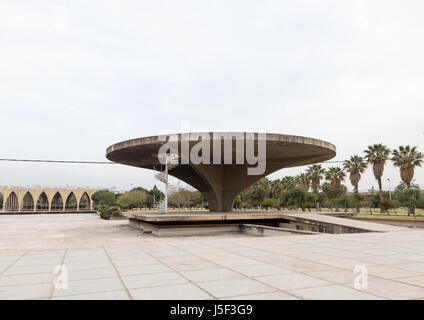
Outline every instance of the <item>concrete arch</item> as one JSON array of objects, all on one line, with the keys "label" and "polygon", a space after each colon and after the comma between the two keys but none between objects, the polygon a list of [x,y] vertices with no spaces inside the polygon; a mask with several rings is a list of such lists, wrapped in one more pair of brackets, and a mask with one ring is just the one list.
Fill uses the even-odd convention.
[{"label": "concrete arch", "polygon": [[34,198],[31,193],[30,191],[27,191],[23,197],[21,204],[21,208],[19,208],[23,211],[35,211],[35,205]]},{"label": "concrete arch", "polygon": [[80,197],[79,202],[78,210],[89,210],[91,207],[91,200],[87,192],[84,192],[82,196]]},{"label": "concrete arch", "polygon": [[60,192],[58,191],[57,191],[50,202],[50,211],[64,211],[64,201],[62,196]]},{"label": "concrete arch", "polygon": [[35,209],[37,211],[48,211],[50,206],[50,202],[47,195],[43,190],[40,195],[38,197]]},{"label": "concrete arch", "polygon": [[20,206],[19,203],[17,195],[13,191],[8,194],[7,199],[5,195],[4,198],[5,200],[6,198],[3,208],[7,211],[19,211]]},{"label": "concrete arch", "polygon": [[76,211],[78,208],[78,202],[74,192],[71,191],[68,195],[65,202],[65,211]]}]

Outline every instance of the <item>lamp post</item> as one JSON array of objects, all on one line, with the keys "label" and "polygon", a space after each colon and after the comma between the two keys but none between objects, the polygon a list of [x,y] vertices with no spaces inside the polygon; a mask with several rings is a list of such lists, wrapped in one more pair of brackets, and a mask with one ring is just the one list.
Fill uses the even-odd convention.
[{"label": "lamp post", "polygon": [[374,193],[374,186],[372,186],[372,189],[370,191],[371,195],[370,200],[370,212],[371,216],[373,214],[372,211],[372,204]]},{"label": "lamp post", "polygon": [[391,180],[388,178],[387,180],[389,184],[389,196],[390,202],[392,200],[391,187],[391,183],[390,185]]}]

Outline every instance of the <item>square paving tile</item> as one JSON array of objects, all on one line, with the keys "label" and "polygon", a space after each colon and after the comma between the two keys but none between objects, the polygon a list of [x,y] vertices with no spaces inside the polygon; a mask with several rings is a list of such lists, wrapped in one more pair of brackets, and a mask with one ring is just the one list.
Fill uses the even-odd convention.
[{"label": "square paving tile", "polygon": [[236,257],[238,258],[223,259],[219,259],[215,261],[217,264],[227,267],[238,267],[242,266],[255,265],[261,263],[261,261],[245,257]]},{"label": "square paving tile", "polygon": [[34,284],[22,285],[4,286],[0,287],[0,300],[4,299],[7,300],[16,300],[31,299],[48,298],[50,294],[52,287],[52,283],[47,283],[43,284]]},{"label": "square paving tile", "polygon": [[159,260],[165,263],[180,262],[184,262],[196,260],[200,260],[198,259],[200,258],[195,255],[186,254],[188,255],[184,255],[166,256],[161,256],[156,258]]},{"label": "square paving tile", "polygon": [[21,256],[17,255],[14,255],[10,256],[0,256],[0,265],[2,265],[6,266],[10,264],[14,261],[18,259]]},{"label": "square paving tile", "polygon": [[364,257],[358,258],[362,261],[373,264],[378,265],[388,265],[386,266],[398,264],[402,262],[402,260],[397,258],[382,256],[368,256]]},{"label": "square paving tile", "polygon": [[187,283],[188,281],[176,273],[174,272],[167,272],[165,273],[147,274],[143,275],[127,276],[123,276],[122,278],[126,286],[131,289],[136,288],[148,287],[168,285]]},{"label": "square paving tile", "polygon": [[394,280],[401,282],[413,285],[415,286],[424,287],[424,275],[420,276],[410,277],[396,279]]},{"label": "square paving tile", "polygon": [[270,256],[264,256],[259,258],[260,261],[267,263],[279,264],[283,266],[284,266],[285,263],[297,262],[302,261],[299,259],[291,256],[285,255],[274,255]]},{"label": "square paving tile", "polygon": [[233,296],[260,293],[274,291],[275,289],[270,288],[267,286],[256,281],[249,279],[232,279],[230,280],[225,280],[205,282],[198,283],[198,285],[214,296],[218,298]]},{"label": "square paving tile", "polygon": [[53,285],[53,281],[55,277],[55,276],[52,271],[51,273],[29,274],[10,275],[6,275],[0,276],[0,286],[26,285],[35,284],[43,284],[41,283]]},{"label": "square paving tile", "polygon": [[354,259],[346,258],[340,258],[342,259],[338,259],[328,260],[322,263],[329,265],[333,267],[342,268],[352,270],[354,270],[356,266],[361,265],[370,266],[375,264],[367,262],[366,262]]},{"label": "square paving tile", "polygon": [[181,271],[181,274],[188,278],[190,281],[197,282],[201,282],[219,280],[230,279],[243,278],[243,276],[236,272],[223,268],[219,268],[217,269],[194,270],[188,271]]},{"label": "square paving tile", "polygon": [[398,268],[387,266],[370,266],[367,268],[369,274],[372,275],[382,278],[387,279],[392,279],[404,277],[408,277],[417,276],[421,274],[419,273],[414,271],[410,271]]},{"label": "square paving tile", "polygon": [[51,265],[41,265],[21,266],[12,266],[6,270],[3,274],[4,275],[9,275],[26,274],[47,273],[53,273],[55,265],[53,264]]},{"label": "square paving tile", "polygon": [[285,273],[290,273],[291,271],[278,266],[273,265],[269,264],[255,264],[257,265],[252,265],[237,267],[233,267],[233,269],[249,277],[261,276],[278,274]]},{"label": "square paving tile", "polygon": [[134,299],[139,300],[155,300],[159,299],[172,300],[199,300],[212,299],[213,297],[208,294],[194,285],[189,283],[185,284],[163,286],[148,288],[134,289],[130,289],[130,292]]},{"label": "square paving tile", "polygon": [[88,280],[68,281],[68,287],[65,289],[54,289],[54,297],[84,294],[88,294],[100,292],[120,290],[125,290],[118,278],[114,277],[115,278],[92,279]]},{"label": "square paving tile", "polygon": [[318,271],[331,269],[331,267],[327,265],[319,263],[304,260],[304,261],[295,262],[291,262],[282,264],[281,265],[290,270],[297,272],[303,272]]},{"label": "square paving tile", "polygon": [[[362,292],[368,293],[379,296],[384,298],[397,300],[414,299],[424,298],[424,288],[415,286],[400,282],[391,280],[377,280],[375,281],[368,281],[368,289],[361,289]],[[352,285],[348,285],[353,288],[353,283]]]},{"label": "square paving tile", "polygon": [[74,295],[69,296],[53,297],[53,300],[129,300],[129,296],[125,290],[120,290],[116,291],[102,292],[88,294]]},{"label": "square paving tile", "polygon": [[236,296],[225,298],[222,299],[224,300],[298,300],[300,299],[296,297],[287,293],[281,292],[282,291],[278,291],[274,292],[270,292],[257,294],[246,295]]},{"label": "square paving tile", "polygon": [[59,258],[51,258],[41,259],[43,258],[31,259],[27,258],[26,260],[25,257],[13,264],[13,267],[19,267],[45,265],[49,265],[49,266],[62,264],[61,263],[63,257]]},{"label": "square paving tile", "polygon": [[151,264],[145,265],[118,267],[117,268],[121,276],[139,275],[146,274],[151,274],[167,272],[172,272],[172,269],[169,268],[162,264],[158,263],[156,264]]},{"label": "square paving tile", "polygon": [[292,272],[283,274],[266,276],[255,277],[260,281],[280,290],[290,290],[302,288],[321,286],[327,285],[331,284],[327,281],[312,277],[299,273]]},{"label": "square paving tile", "polygon": [[219,267],[216,263],[210,262],[211,261],[197,259],[197,260],[173,262],[166,263],[166,265],[178,271],[201,270],[202,269],[213,269]]},{"label": "square paving tile", "polygon": [[[318,278],[338,284],[350,284],[354,283],[355,277],[358,275],[351,271],[346,269],[332,268],[331,269],[319,271],[315,271],[309,272],[307,274],[314,277]],[[369,275],[368,275],[368,280],[377,280],[379,279],[373,276]]]},{"label": "square paving tile", "polygon": [[424,262],[414,262],[406,263],[402,262],[404,263],[398,264],[392,266],[398,268],[405,270],[418,272],[424,274]]},{"label": "square paving tile", "polygon": [[377,300],[381,299],[379,297],[342,286],[338,285],[332,285],[328,286],[291,290],[287,292],[302,299],[323,300]]},{"label": "square paving tile", "polygon": [[81,280],[97,279],[113,277],[117,277],[117,273],[116,272],[112,266],[108,266],[110,267],[102,268],[80,269],[75,269],[69,268],[67,269],[68,281]]},{"label": "square paving tile", "polygon": [[159,262],[158,261],[150,257],[146,258],[137,258],[113,259],[112,260],[115,266],[119,267],[128,266],[136,266],[153,264],[157,264]]}]

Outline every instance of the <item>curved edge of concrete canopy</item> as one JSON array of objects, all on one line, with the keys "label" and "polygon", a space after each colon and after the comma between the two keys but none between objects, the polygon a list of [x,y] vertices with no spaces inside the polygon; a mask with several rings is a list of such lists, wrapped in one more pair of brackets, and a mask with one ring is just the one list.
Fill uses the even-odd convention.
[{"label": "curved edge of concrete canopy", "polygon": [[[222,164],[214,164],[212,158],[209,164],[181,164],[171,170],[169,174],[187,183],[200,191],[208,201],[210,211],[217,212],[231,212],[235,197],[241,192],[260,179],[276,171],[285,168],[308,165],[325,161],[334,158],[336,154],[336,147],[328,142],[312,138],[282,134],[266,133],[266,164],[265,171],[258,175],[247,175],[247,169],[252,166],[245,162],[241,164]],[[154,169],[160,166],[158,155],[159,148],[170,140],[178,140],[178,151],[181,152],[181,144],[186,142],[190,149],[200,142],[200,136],[210,136],[210,155],[213,159],[213,144],[219,140],[212,137],[220,136],[219,141],[223,150],[225,139],[232,140],[232,149],[233,159],[235,159],[236,136],[241,134],[245,139],[252,139],[258,149],[258,134],[242,132],[197,132],[195,133],[184,133],[138,138],[117,143],[107,148],[106,153],[107,159],[117,163],[148,169]],[[222,157],[225,152],[221,152]]]}]

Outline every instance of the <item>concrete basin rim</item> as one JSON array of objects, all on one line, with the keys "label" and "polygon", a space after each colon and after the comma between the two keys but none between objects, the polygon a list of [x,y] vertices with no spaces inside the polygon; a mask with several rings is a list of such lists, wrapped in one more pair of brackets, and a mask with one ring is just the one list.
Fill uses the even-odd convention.
[{"label": "concrete basin rim", "polygon": [[[336,146],[331,143],[324,140],[302,136],[276,133],[266,133],[266,137],[267,141],[282,142],[286,142],[298,144],[304,144],[322,147],[326,148],[336,154]],[[167,137],[177,135],[181,138],[181,134],[189,134],[187,133],[177,133],[171,134],[157,135],[135,138],[118,142],[109,146],[106,150],[106,157],[113,152],[129,148],[138,147],[144,145],[154,144],[159,143],[163,143],[163,141],[159,141],[159,137]],[[257,132],[190,132],[190,134],[224,134],[255,133]]]}]

